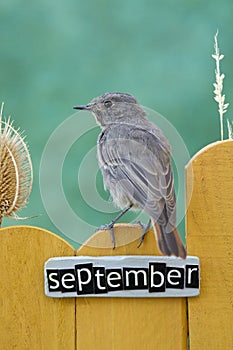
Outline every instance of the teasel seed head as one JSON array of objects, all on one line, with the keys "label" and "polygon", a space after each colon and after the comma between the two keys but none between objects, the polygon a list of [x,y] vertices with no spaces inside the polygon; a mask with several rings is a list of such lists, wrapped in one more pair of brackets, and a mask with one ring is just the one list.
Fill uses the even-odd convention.
[{"label": "teasel seed head", "polygon": [[32,163],[31,160],[27,145],[24,140],[25,138],[19,130],[14,128],[13,122],[10,118],[3,120],[2,116],[3,108],[3,103],[0,112],[0,224],[3,217],[9,217],[17,219],[19,218],[16,213],[26,205],[32,187],[33,177]]}]

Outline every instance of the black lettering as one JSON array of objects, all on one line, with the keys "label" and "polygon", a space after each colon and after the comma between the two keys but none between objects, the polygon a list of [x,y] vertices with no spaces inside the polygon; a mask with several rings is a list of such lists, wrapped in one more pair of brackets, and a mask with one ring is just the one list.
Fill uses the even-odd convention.
[{"label": "black lettering", "polygon": [[149,263],[149,293],[156,292],[165,292],[166,281],[165,276],[166,278],[166,264],[164,263]]},{"label": "black lettering", "polygon": [[126,268],[123,268],[124,284],[124,289],[127,290],[138,290],[147,289],[148,287],[148,268]]},{"label": "black lettering", "polygon": [[115,268],[117,269],[106,269],[106,278],[108,291],[116,291],[123,290],[123,286],[122,271],[123,270],[119,269]]},{"label": "black lettering", "polygon": [[184,289],[184,268],[172,267],[167,267],[166,270],[166,288],[180,289]]},{"label": "black lettering", "polygon": [[92,263],[89,263],[85,264],[77,264],[75,265],[75,269],[77,284],[77,295],[93,294],[94,292],[94,280],[93,276],[94,276],[93,268],[93,264]]},{"label": "black lettering", "polygon": [[47,272],[47,276],[48,288],[50,292],[57,292],[61,291],[60,284],[59,274],[59,270],[57,269],[47,269],[46,272]]},{"label": "black lettering", "polygon": [[103,267],[93,267],[94,279],[94,290],[95,294],[107,293],[106,277],[105,268]]},{"label": "black lettering", "polygon": [[186,283],[185,281],[186,288],[199,288],[199,266],[197,265],[186,265]]},{"label": "black lettering", "polygon": [[76,281],[75,270],[73,269],[60,269],[59,272],[60,277],[61,291],[62,293],[66,293],[75,292],[76,290]]}]

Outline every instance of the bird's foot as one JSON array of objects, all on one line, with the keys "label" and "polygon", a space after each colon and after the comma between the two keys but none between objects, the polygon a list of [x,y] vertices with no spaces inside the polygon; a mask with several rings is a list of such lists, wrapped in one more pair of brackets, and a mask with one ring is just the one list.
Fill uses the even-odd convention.
[{"label": "bird's foot", "polygon": [[108,224],[100,226],[98,229],[99,230],[109,230],[110,232],[111,239],[113,244],[113,249],[115,249],[116,245],[116,243],[114,233],[114,226],[117,221],[133,206],[131,203],[130,205],[122,210],[117,216],[117,217]]},{"label": "bird's foot", "polygon": [[133,224],[140,226],[140,228],[143,228],[144,230],[145,226],[148,226],[139,220],[138,221],[134,221]]},{"label": "bird's foot", "polygon": [[116,222],[112,221],[108,224],[106,224],[99,227],[96,231],[103,230],[109,230],[112,243],[113,243],[113,248],[114,250],[116,248],[116,244],[114,232],[114,225],[115,223]]},{"label": "bird's foot", "polygon": [[142,222],[138,221],[137,223],[141,228],[142,226],[143,232],[140,239],[138,246],[138,248],[140,248],[145,238],[146,234],[150,228],[151,224],[151,219],[150,219],[147,224],[143,224]]}]

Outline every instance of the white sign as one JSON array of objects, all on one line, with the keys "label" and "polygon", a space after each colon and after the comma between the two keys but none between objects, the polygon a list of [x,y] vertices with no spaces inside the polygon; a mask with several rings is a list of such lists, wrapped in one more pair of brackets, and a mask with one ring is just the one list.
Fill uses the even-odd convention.
[{"label": "white sign", "polygon": [[200,291],[200,275],[199,258],[192,256],[188,256],[185,260],[180,258],[173,257],[143,256],[110,256],[100,257],[79,256],[75,257],[58,257],[49,259],[45,264],[44,270],[45,284],[45,294],[50,297],[109,297],[191,297],[199,295]]}]

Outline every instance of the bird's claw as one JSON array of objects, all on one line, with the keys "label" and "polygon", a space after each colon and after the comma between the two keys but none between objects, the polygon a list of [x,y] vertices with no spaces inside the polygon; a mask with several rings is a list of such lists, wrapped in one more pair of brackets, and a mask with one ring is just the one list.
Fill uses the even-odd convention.
[{"label": "bird's claw", "polygon": [[141,227],[142,229],[146,228],[144,227],[147,226],[147,225],[143,223],[139,220],[132,223]]},{"label": "bird's claw", "polygon": [[104,230],[109,230],[112,243],[113,243],[113,249],[117,248],[116,247],[116,244],[114,232],[114,222],[110,222],[109,224],[102,225],[95,231]]},{"label": "bird's claw", "polygon": [[114,224],[112,221],[110,223],[103,225],[100,226],[100,228],[99,226],[97,230],[111,230],[109,229],[113,228]]},{"label": "bird's claw", "polygon": [[140,239],[139,243],[137,247],[140,248],[145,238],[146,234],[150,228],[151,224],[151,220],[148,220],[150,221],[146,224],[141,223],[143,222],[138,221],[137,224],[140,225],[141,228],[142,226],[143,232]]}]

